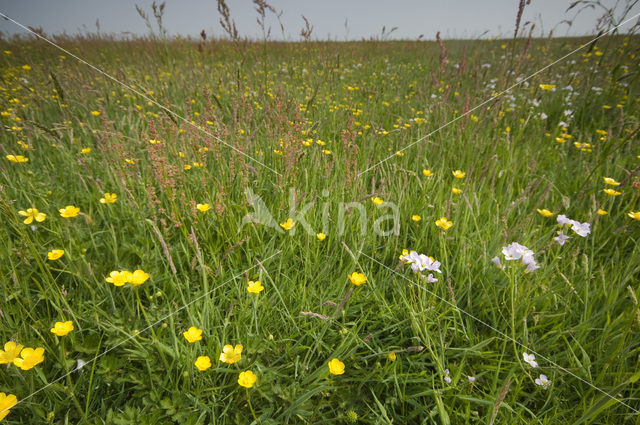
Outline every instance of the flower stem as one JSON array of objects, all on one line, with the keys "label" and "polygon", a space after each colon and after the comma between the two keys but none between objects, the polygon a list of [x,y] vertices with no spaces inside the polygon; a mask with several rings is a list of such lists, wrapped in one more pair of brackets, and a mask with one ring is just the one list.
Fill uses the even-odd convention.
[{"label": "flower stem", "polygon": [[253,417],[256,423],[260,423],[259,419],[258,419],[252,406],[249,393],[248,388],[245,388],[248,404]]}]

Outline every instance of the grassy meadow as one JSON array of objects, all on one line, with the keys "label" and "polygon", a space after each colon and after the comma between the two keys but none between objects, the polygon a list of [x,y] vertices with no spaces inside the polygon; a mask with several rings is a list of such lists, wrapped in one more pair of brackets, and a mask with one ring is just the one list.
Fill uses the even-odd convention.
[{"label": "grassy meadow", "polygon": [[[530,75],[590,40],[563,38],[459,41],[271,42],[56,38],[68,53],[39,40],[0,40],[0,322],[0,421],[10,424],[334,424],[634,424],[639,422],[640,277],[640,93],[638,36],[615,35],[602,38],[522,83]],[[124,86],[75,59],[71,53],[107,73]]]}]

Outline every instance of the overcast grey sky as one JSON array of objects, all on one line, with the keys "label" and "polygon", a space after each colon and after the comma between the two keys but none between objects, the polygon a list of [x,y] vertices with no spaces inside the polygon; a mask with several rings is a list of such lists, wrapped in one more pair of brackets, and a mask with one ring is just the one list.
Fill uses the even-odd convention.
[{"label": "overcast grey sky", "polygon": [[[514,29],[518,0],[300,0],[267,0],[275,9],[283,12],[280,19],[285,28],[284,38],[277,20],[272,15],[267,23],[272,27],[272,38],[298,40],[303,23],[302,15],[306,16],[314,27],[312,38],[342,40],[367,38],[380,35],[383,25],[388,29],[398,27],[392,37],[414,39],[423,34],[426,39],[433,39],[438,30],[446,38],[476,38],[484,33],[483,37],[511,37]],[[62,33],[96,32],[96,21],[99,20],[101,33],[119,33],[147,34],[148,30],[134,8],[137,4],[151,15],[152,0],[0,0],[0,11],[26,26],[41,27],[47,34]],[[596,21],[603,11],[587,10],[580,14],[571,27],[560,22],[573,18],[575,12],[564,13],[572,0],[532,0],[525,10],[522,22],[531,21],[536,23],[535,35],[547,34],[553,27],[555,35],[589,35],[595,33]],[[223,35],[215,0],[166,0],[165,25],[171,35],[179,34],[197,37],[201,30],[213,35]],[[241,36],[260,37],[260,31],[256,21],[257,15],[251,0],[226,0]],[[5,34],[23,33],[20,27],[0,18],[0,30]],[[615,0],[601,0],[606,5],[615,4]],[[631,15],[640,12],[638,6]]]}]

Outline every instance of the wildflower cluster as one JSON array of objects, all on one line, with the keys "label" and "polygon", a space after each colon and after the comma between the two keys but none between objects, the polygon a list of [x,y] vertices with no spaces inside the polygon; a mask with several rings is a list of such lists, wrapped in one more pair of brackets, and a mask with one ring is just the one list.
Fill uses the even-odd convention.
[{"label": "wildflower cluster", "polygon": [[526,271],[531,273],[541,267],[535,262],[534,256],[534,252],[525,246],[520,244],[516,242],[514,242],[502,248],[502,252],[505,257],[505,260],[509,261],[516,260],[521,260],[523,265],[527,266]]},{"label": "wildflower cluster", "polygon": [[[241,343],[234,346],[230,344],[226,344],[222,348],[218,361],[231,365],[241,361],[244,347]],[[238,384],[243,387],[250,388],[257,382],[257,376],[251,370],[241,371],[238,377]],[[183,336],[188,342],[192,344],[202,340],[203,330],[195,326],[190,326],[187,330],[183,332]],[[211,357],[207,355],[200,355],[195,360],[194,365],[199,371],[204,372],[212,367]],[[249,281],[247,285],[247,292],[257,294],[264,290],[259,280],[254,281]]]},{"label": "wildflower cluster", "polygon": [[44,348],[42,347],[35,348],[25,347],[12,341],[10,341],[4,344],[4,350],[0,350],[0,364],[10,364],[12,363],[17,367],[23,370],[27,370],[31,369],[35,366],[44,361]]},{"label": "wildflower cluster", "polygon": [[[545,391],[551,385],[551,381],[544,374],[540,374],[540,376],[534,380],[535,384],[542,387]],[[537,368],[538,364],[536,360],[536,356],[534,354],[530,354],[526,352],[523,352],[523,359],[529,366],[533,368]]]},{"label": "wildflower cluster", "polygon": [[[582,237],[588,236],[591,232],[590,227],[590,223],[586,222],[582,223],[578,221],[570,219],[564,215],[558,215],[557,221],[560,226],[566,226],[572,230],[576,234]],[[558,244],[563,245],[570,237],[564,234],[563,231],[560,231],[557,237],[553,238]]]},{"label": "wildflower cluster", "polygon": [[[420,276],[424,278],[423,272],[427,271],[432,272],[442,273],[440,269],[441,263],[433,258],[416,252],[417,251],[408,251],[407,249],[403,249],[402,253],[399,258],[403,262],[410,265],[413,271],[420,274]],[[433,273],[429,273],[426,277],[426,279],[429,283],[433,283],[439,280],[433,276]]]}]

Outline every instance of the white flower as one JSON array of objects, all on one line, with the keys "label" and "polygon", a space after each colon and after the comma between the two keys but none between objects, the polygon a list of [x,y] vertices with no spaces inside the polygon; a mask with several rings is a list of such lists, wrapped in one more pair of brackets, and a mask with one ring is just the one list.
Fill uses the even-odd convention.
[{"label": "white flower", "polygon": [[542,112],[540,114],[540,118],[544,120],[544,119],[548,119],[546,118],[548,117],[546,113]]},{"label": "white flower", "polygon": [[468,379],[470,383],[474,383],[476,380],[477,379],[473,376],[468,376]]},{"label": "white flower", "polygon": [[558,124],[559,127],[568,127],[569,125],[569,124],[563,121],[560,121]]},{"label": "white flower", "polygon": [[414,272],[423,271],[427,269],[427,265],[430,260],[429,259],[426,255],[422,254],[412,253],[411,258],[411,267]]},{"label": "white flower", "polygon": [[450,374],[449,369],[445,369],[444,373],[445,373],[444,381],[448,384],[451,384],[452,381],[449,375]]},{"label": "white flower", "polygon": [[429,274],[426,279],[429,283],[433,283],[438,281],[439,280],[434,277],[433,278],[433,274]]},{"label": "white flower", "polygon": [[558,214],[557,219],[558,224],[563,225],[571,225],[575,222],[564,215],[559,215]]},{"label": "white flower", "polygon": [[434,258],[426,257],[426,255],[423,264],[426,270],[442,273],[441,272],[439,268],[441,264],[439,261],[432,259]]},{"label": "white flower", "polygon": [[538,363],[535,360],[535,355],[533,354],[529,354],[525,352],[523,354],[524,361],[534,368],[538,367]]},{"label": "white flower", "polygon": [[500,259],[498,256],[496,256],[491,259],[491,260],[496,266],[501,267],[502,267]]},{"label": "white flower", "polygon": [[[400,258],[403,261],[408,264],[411,264],[414,260],[413,261],[414,256],[411,255],[415,253],[415,251],[411,251],[409,254],[405,255],[401,255]],[[417,256],[417,253],[416,254]]]},{"label": "white flower", "polygon": [[536,263],[536,262],[533,256],[533,252],[529,250],[529,251],[524,254],[522,258],[522,264],[527,266],[526,272],[532,272],[536,270],[541,267]]},{"label": "white flower", "polygon": [[532,251],[527,251],[522,257],[522,261],[523,265],[535,264],[535,262]]},{"label": "white flower", "polygon": [[551,382],[544,374],[541,374],[539,378],[535,379],[535,384],[541,386],[545,390],[550,386]]},{"label": "white flower", "polygon": [[509,261],[514,260],[522,259],[522,264],[527,266],[526,272],[532,272],[540,268],[536,262],[534,258],[534,252],[526,247],[516,242],[514,242],[509,245],[502,248],[502,252],[505,256],[505,259]]},{"label": "white flower", "polygon": [[509,245],[502,248],[502,252],[505,256],[505,259],[509,261],[512,260],[517,260],[521,258],[526,254],[530,253],[532,254],[534,253],[524,246],[516,242],[514,242]]},{"label": "white flower", "polygon": [[405,261],[410,264],[415,262],[418,261],[419,261],[419,254],[415,251],[411,251],[410,254],[404,257]]},{"label": "white flower", "polygon": [[526,272],[532,272],[540,268],[540,266],[534,261],[525,264],[523,261],[523,264],[527,265]]},{"label": "white flower", "polygon": [[536,261],[533,257],[533,252],[527,252],[526,254],[522,256],[522,264],[526,266],[527,266],[527,270],[528,272],[532,272],[539,269],[540,267]]},{"label": "white flower", "polygon": [[[587,222],[581,223],[575,220],[570,219],[564,215],[558,215],[557,220],[558,224],[562,225],[566,225],[570,226],[573,231],[580,236],[585,237],[590,233],[590,223]],[[559,241],[557,238],[555,240],[562,245],[567,237],[561,234]]]},{"label": "white flower", "polygon": [[590,235],[590,223],[586,222],[585,223],[581,223],[576,221],[573,221],[571,229],[577,234],[583,237],[586,237],[589,233]]},{"label": "white flower", "polygon": [[558,236],[554,238],[554,242],[555,241],[562,246],[566,241],[567,240],[571,238],[562,232],[559,232]]},{"label": "white flower", "polygon": [[76,370],[80,370],[81,369],[86,365],[86,363],[85,361],[81,359],[77,359],[77,363]]}]

